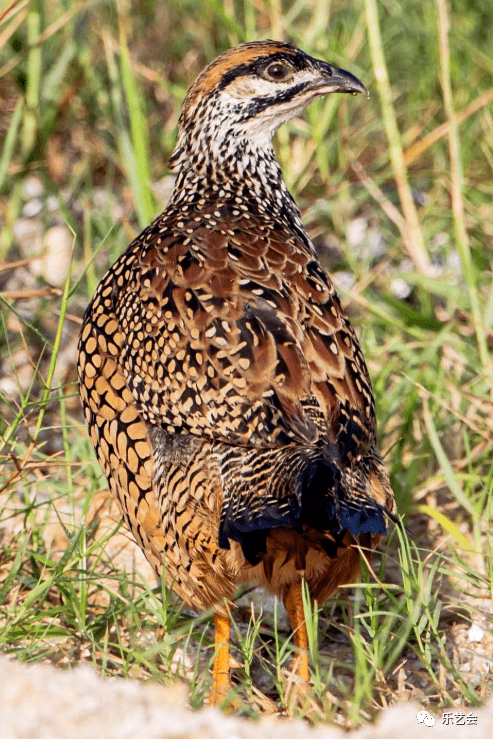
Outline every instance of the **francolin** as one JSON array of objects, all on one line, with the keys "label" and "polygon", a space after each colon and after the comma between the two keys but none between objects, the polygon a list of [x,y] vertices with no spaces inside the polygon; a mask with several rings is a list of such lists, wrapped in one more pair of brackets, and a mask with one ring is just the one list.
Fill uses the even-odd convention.
[{"label": "francolin", "polygon": [[359,576],[360,546],[371,552],[386,529],[386,515],[392,516],[395,501],[386,470],[377,449],[374,401],[367,367],[357,338],[301,221],[300,213],[285,184],[271,143],[274,130],[318,97],[333,93],[368,93],[353,74],[311,57],[288,42],[261,41],[243,44],[222,54],[203,70],[187,93],[180,118],[178,140],[170,162],[177,178],[167,209],[133,241],[103,278],[85,315],[80,338],[79,375],[84,411],[97,456],[126,523],[152,565],[189,607],[214,610],[216,649],[210,702],[221,703],[231,688],[229,672],[230,610],[237,585],[253,581],[264,585],[283,600],[292,625],[297,652],[294,667],[301,685],[310,679],[301,580],[307,581],[312,600],[321,602]]}]

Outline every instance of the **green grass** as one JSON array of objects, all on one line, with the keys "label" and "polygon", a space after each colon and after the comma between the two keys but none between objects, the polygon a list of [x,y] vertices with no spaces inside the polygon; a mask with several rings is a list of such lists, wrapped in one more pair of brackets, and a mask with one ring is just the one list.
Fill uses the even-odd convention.
[{"label": "green grass", "polygon": [[[454,627],[480,622],[491,640],[492,547],[491,534],[493,407],[491,350],[493,317],[493,57],[490,44],[493,22],[487,0],[424,3],[356,1],[178,2],[133,4],[34,0],[6,5],[0,12],[0,503],[0,649],[27,662],[47,660],[62,667],[87,662],[104,675],[188,682],[193,707],[200,707],[209,690],[214,638],[209,615],[189,616],[169,591],[156,585],[116,553],[118,518],[104,531],[93,508],[106,485],[88,440],[75,386],[74,363],[78,321],[101,276],[137,232],[162,208],[155,186],[166,174],[182,99],[193,78],[216,54],[243,39],[287,37],[309,52],[355,72],[371,90],[371,99],[328,96],[279,132],[276,146],[286,179],[323,254],[361,338],[373,381],[379,421],[379,441],[390,471],[400,512],[413,537],[394,527],[360,586],[307,615],[314,686],[301,715],[353,727],[396,699],[409,696],[444,707],[459,701],[474,707],[492,693],[487,673],[464,675],[465,649],[453,645]],[[294,650],[288,631],[257,609],[238,611],[234,636],[239,712],[255,716],[283,706],[289,679],[285,666]],[[74,241],[70,275],[54,291],[32,271],[32,253],[21,253],[15,230],[27,201],[26,180],[34,175],[43,188],[41,210],[34,218],[43,233],[56,222],[68,225]],[[349,245],[348,226],[360,217],[385,240],[385,254],[378,259]],[[392,292],[394,279],[405,280],[411,292],[404,300]],[[344,288],[342,270],[353,273],[353,288]]]}]

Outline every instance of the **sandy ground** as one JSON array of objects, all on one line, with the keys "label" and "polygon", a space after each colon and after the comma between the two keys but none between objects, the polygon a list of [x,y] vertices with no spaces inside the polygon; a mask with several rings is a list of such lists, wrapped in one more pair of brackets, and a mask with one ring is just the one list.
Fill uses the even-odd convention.
[{"label": "sandy ground", "polygon": [[408,739],[478,739],[491,738],[493,731],[493,703],[474,711],[454,708],[449,718],[437,717],[433,726],[429,716],[416,715],[424,709],[412,703],[398,704],[382,712],[376,724],[363,726],[358,731],[348,734],[335,726],[321,725],[310,727],[306,722],[271,718],[257,722],[223,714],[211,707],[192,712],[187,705],[187,695],[184,686],[165,687],[158,684],[119,679],[102,679],[86,666],[64,672],[47,665],[26,665],[2,656],[0,662],[0,737],[5,738],[291,738],[357,739],[361,738]]}]

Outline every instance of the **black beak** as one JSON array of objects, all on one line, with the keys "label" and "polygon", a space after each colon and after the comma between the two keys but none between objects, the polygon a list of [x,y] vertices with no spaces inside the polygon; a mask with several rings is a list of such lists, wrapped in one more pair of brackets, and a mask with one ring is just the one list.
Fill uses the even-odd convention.
[{"label": "black beak", "polygon": [[320,80],[313,84],[313,89],[320,94],[324,94],[332,92],[349,93],[353,94],[362,93],[369,98],[369,93],[367,89],[359,79],[351,73],[343,69],[339,68],[319,60],[319,65],[321,76]]}]

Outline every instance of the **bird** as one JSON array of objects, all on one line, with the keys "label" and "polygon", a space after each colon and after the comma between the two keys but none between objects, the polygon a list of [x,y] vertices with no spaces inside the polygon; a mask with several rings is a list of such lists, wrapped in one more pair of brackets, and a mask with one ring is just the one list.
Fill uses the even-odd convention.
[{"label": "bird", "polygon": [[390,479],[377,447],[375,407],[369,373],[357,337],[302,222],[300,211],[284,182],[272,143],[273,132],[315,99],[332,93],[369,94],[362,82],[350,72],[312,57],[289,42],[265,40],[243,43],[221,54],[202,70],[186,95],[179,119],[177,141],[169,163],[177,178],[166,209],[136,238],[103,277],[84,316],[79,340],[78,369],[83,410],[97,457],[124,520],[150,563],[182,600],[194,610],[213,610],[216,646],[209,703],[220,706],[231,696],[230,655],[231,614],[238,585],[245,582],[261,583],[284,602],[292,627],[295,650],[294,669],[299,686],[310,686],[308,640],[303,604],[303,581],[307,583],[311,600],[320,603],[359,577],[361,550],[372,553],[396,511]]}]

